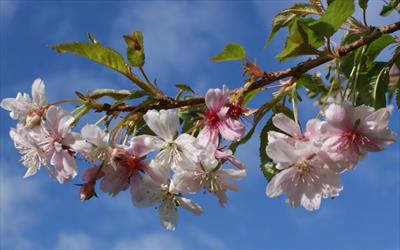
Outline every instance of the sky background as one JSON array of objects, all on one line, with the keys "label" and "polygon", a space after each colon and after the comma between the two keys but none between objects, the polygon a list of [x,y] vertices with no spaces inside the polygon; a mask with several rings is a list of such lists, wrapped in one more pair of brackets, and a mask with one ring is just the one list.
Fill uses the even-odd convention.
[{"label": "sky background", "polygon": [[[18,162],[19,156],[7,133],[17,123],[9,118],[8,112],[1,110],[0,115],[1,126],[0,143],[1,154],[0,199],[0,248],[5,249],[154,249],[162,248],[209,249],[266,249],[400,249],[399,195],[400,175],[399,143],[392,145],[384,152],[369,154],[355,170],[342,175],[344,190],[335,200],[323,200],[320,210],[315,212],[291,208],[284,203],[284,197],[270,199],[265,196],[266,182],[259,169],[258,150],[258,135],[239,149],[238,155],[248,167],[248,176],[239,183],[242,193],[228,193],[230,200],[225,208],[220,208],[215,198],[209,195],[199,194],[193,197],[205,210],[204,215],[198,217],[181,210],[179,223],[176,232],[168,232],[161,228],[157,209],[135,209],[131,203],[129,192],[122,193],[114,199],[99,191],[99,198],[84,202],[79,201],[79,189],[72,184],[81,182],[79,177],[68,184],[61,185],[51,179],[43,168],[36,176],[24,179],[25,168]],[[142,31],[145,39],[146,59],[145,69],[152,79],[157,78],[158,85],[170,94],[174,84],[183,82],[192,86],[202,96],[209,87],[220,87],[225,84],[232,88],[242,85],[241,65],[237,62],[213,63],[207,59],[220,51],[227,42],[242,43],[250,58],[256,58],[259,65],[267,71],[279,70],[297,63],[298,59],[282,64],[273,58],[283,46],[285,32],[279,33],[268,48],[263,48],[274,15],[284,8],[291,6],[295,1],[260,1],[256,2],[224,1],[189,2],[79,1],[0,1],[0,56],[1,98],[14,97],[18,91],[29,93],[34,79],[40,77],[44,79],[49,102],[73,97],[76,90],[84,91],[99,88],[131,88],[132,84],[116,73],[84,59],[70,55],[61,55],[49,49],[44,45],[73,41],[87,41],[86,32],[91,32],[103,43],[124,53],[125,49],[122,35],[137,30]],[[367,19],[372,26],[398,21],[396,14],[384,19],[377,15],[383,1],[371,1]],[[309,99],[300,104],[301,121],[315,117],[317,110]],[[399,133],[399,114],[396,109],[390,124],[391,129]],[[263,93],[251,104],[255,106],[271,98],[271,93]]]}]

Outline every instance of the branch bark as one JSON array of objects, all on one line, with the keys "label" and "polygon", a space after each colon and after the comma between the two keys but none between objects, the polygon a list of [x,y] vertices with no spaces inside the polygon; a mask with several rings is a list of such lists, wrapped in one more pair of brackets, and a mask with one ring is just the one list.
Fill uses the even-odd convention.
[{"label": "branch bark", "polygon": [[[245,92],[246,93],[252,90],[264,87],[265,86],[276,81],[289,77],[298,77],[310,70],[335,59],[333,55],[328,54],[324,55],[321,55],[314,59],[310,59],[300,63],[290,68],[284,70],[273,72],[265,72],[264,77],[250,85]],[[205,103],[204,97],[196,97],[188,100],[178,101],[171,99],[162,100],[142,108],[138,108],[134,106],[125,105],[121,105],[114,108],[107,108],[98,111],[104,111],[131,112],[129,111],[145,112],[152,109],[160,110],[161,109],[169,109],[190,106],[200,105]],[[400,30],[400,22],[395,23],[372,29],[371,33],[349,44],[337,48],[336,52],[339,57],[342,57],[360,47],[371,43],[383,35],[383,34],[392,33]]]}]

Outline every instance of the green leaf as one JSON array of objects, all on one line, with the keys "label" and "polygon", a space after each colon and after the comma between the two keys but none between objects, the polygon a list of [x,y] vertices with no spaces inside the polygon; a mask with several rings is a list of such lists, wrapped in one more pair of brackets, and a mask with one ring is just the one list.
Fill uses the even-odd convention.
[{"label": "green leaf", "polygon": [[366,52],[366,55],[370,61],[371,61],[375,60],[382,50],[384,49],[389,45],[395,42],[394,38],[390,35],[389,34],[385,34],[383,35],[370,44]]},{"label": "green leaf", "polygon": [[260,136],[260,145],[259,149],[260,165],[262,171],[265,177],[269,182],[277,172],[269,157],[266,152],[266,148],[268,144],[268,132],[272,130],[275,130],[275,126],[273,125],[272,120],[273,115],[271,115],[271,116],[266,123],[261,131]]},{"label": "green leaf", "polygon": [[387,63],[383,62],[377,62],[367,68],[364,66],[362,70],[359,73],[356,87],[357,87],[358,96],[357,97],[357,105],[363,104],[377,108],[382,107],[386,105],[385,94],[387,90],[388,86],[388,77],[384,76],[385,75],[380,76],[381,72],[387,67]]},{"label": "green leaf", "polygon": [[314,19],[299,19],[295,18],[292,22],[289,27],[289,31],[290,33],[285,43],[285,48],[276,56],[278,60],[283,61],[289,58],[298,56],[303,55],[317,54],[320,52],[317,50],[323,43],[323,39],[320,37],[312,30],[308,27],[309,23]]},{"label": "green leaf", "polygon": [[381,70],[377,76],[375,76],[371,77],[371,82],[373,86],[373,105],[376,109],[381,108],[386,106],[386,92],[388,88],[389,80],[389,69],[388,69],[385,64],[384,66]]},{"label": "green leaf", "polygon": [[123,74],[127,74],[127,69],[123,57],[119,53],[112,49],[99,44],[77,42],[69,43],[48,46],[60,53],[69,53],[82,56],[88,59],[98,63],[106,66],[119,72]]},{"label": "green leaf", "polygon": [[312,92],[316,93],[320,94],[318,93],[324,94],[328,92],[328,90],[324,85],[320,77],[318,77],[308,74],[303,74],[296,82],[297,86],[301,85],[303,86]]},{"label": "green leaf", "polygon": [[231,60],[241,60],[245,59],[246,55],[244,48],[240,45],[235,43],[230,43],[225,46],[224,50],[217,55],[211,58],[210,60],[215,62],[219,62]]},{"label": "green leaf", "polygon": [[127,49],[127,58],[131,66],[136,67],[141,67],[143,66],[145,62],[144,45],[143,36],[141,32],[137,31],[132,33],[132,35],[124,35],[123,37],[128,46]]},{"label": "green leaf", "polygon": [[264,91],[260,88],[258,89],[256,89],[252,90],[245,94],[244,98],[243,99],[242,105],[245,106],[247,106],[250,101],[256,96],[256,94],[262,91]]},{"label": "green leaf", "polygon": [[354,11],[354,0],[335,0],[329,5],[327,9],[324,13],[319,20],[315,21],[312,25],[311,28],[320,34],[324,36],[328,37],[332,36],[353,13]]},{"label": "green leaf", "polygon": [[290,22],[296,17],[304,17],[311,14],[317,15],[321,14],[321,10],[319,6],[315,4],[312,4],[303,3],[299,4],[296,4],[289,8],[285,9],[274,17],[272,24],[272,30],[265,45],[266,47],[275,36],[278,31],[282,28],[289,25]]},{"label": "green leaf", "polygon": [[398,10],[396,11],[400,13],[400,9],[399,4],[400,4],[400,0],[390,0],[390,2],[383,6],[381,11],[380,14],[382,16],[386,16],[390,15],[393,10]]},{"label": "green leaf", "polygon": [[185,91],[193,93],[195,93],[193,89],[189,86],[185,84],[181,83],[183,84],[177,84],[175,85],[177,88],[182,90]]},{"label": "green leaf", "polygon": [[368,0],[358,0],[358,1],[360,8],[365,9],[367,9],[368,5]]}]

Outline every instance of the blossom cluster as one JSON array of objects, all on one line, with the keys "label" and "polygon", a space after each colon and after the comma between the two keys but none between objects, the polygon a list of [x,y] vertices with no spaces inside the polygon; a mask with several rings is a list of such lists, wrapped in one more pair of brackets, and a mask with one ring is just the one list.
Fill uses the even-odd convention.
[{"label": "blossom cluster", "polygon": [[348,102],[342,102],[341,104],[331,103],[323,113],[326,120],[311,119],[307,123],[305,131],[303,134],[298,124],[281,112],[272,118],[273,125],[282,132],[272,131],[268,133],[268,144],[266,152],[276,165],[275,166],[280,172],[272,178],[267,187],[266,194],[270,197],[276,197],[284,193],[288,194],[287,203],[294,207],[302,206],[309,211],[319,209],[322,198],[334,197],[339,195],[343,188],[339,178],[340,174],[355,167],[359,160],[365,157],[368,152],[382,151],[386,146],[395,142],[396,134],[388,129],[388,122],[394,107],[390,106],[376,110],[374,108],[363,105],[354,107]]},{"label": "blossom cluster", "polygon": [[[71,128],[76,119],[65,110],[55,105],[48,104],[45,94],[45,87],[42,80],[36,79],[32,87],[32,98],[27,94],[18,93],[17,98],[7,98],[2,100],[1,107],[10,111],[10,117],[19,121],[16,128],[11,129],[10,134],[16,148],[21,154],[21,162],[27,169],[25,177],[33,176],[42,166],[60,183],[66,183],[78,175],[77,159],[82,158],[93,165],[84,171],[82,177],[85,182],[81,186],[80,200],[87,200],[97,195],[95,190],[97,181],[101,190],[115,197],[121,192],[130,189],[133,204],[137,207],[157,206],[162,226],[169,230],[174,230],[178,221],[178,206],[198,215],[202,214],[203,210],[197,203],[186,197],[203,189],[217,197],[221,207],[227,202],[227,190],[239,191],[239,187],[233,182],[246,176],[245,166],[235,158],[230,150],[224,150],[221,141],[221,137],[227,140],[239,141],[245,129],[240,119],[246,110],[238,103],[232,102],[229,89],[209,89],[206,95],[206,109],[202,118],[204,125],[197,137],[186,133],[179,133],[180,121],[176,110],[149,110],[142,116],[152,134],[128,135],[126,143],[117,143],[116,137],[94,124],[88,124],[82,127],[80,133],[73,132]],[[222,165],[229,161],[234,167],[229,169]]]},{"label": "blossom cluster", "polygon": [[[43,166],[53,178],[62,184],[68,182],[78,175],[77,159],[83,159],[92,166],[83,171],[82,178],[85,182],[80,185],[80,200],[87,200],[97,195],[96,186],[113,197],[126,190],[130,190],[134,206],[141,208],[154,206],[158,208],[161,224],[165,229],[174,230],[178,221],[178,208],[181,207],[197,215],[204,213],[201,206],[188,197],[203,190],[215,196],[222,207],[228,202],[227,190],[240,191],[234,181],[243,178],[246,174],[246,168],[233,154],[231,150],[224,149],[224,142],[241,141],[245,128],[241,118],[250,113],[226,86],[221,89],[209,89],[205,97],[205,106],[203,112],[197,117],[200,124],[193,133],[181,131],[181,122],[177,110],[149,110],[142,114],[148,133],[136,133],[126,129],[124,140],[117,140],[118,136],[97,124],[85,124],[79,133],[71,131],[80,115],[73,116],[65,110],[54,104],[49,104],[45,95],[45,85],[41,79],[36,79],[32,86],[32,95],[18,93],[16,98],[7,98],[2,100],[0,106],[10,112],[10,117],[20,122],[9,132],[16,148],[21,153],[21,162],[27,169],[25,177],[33,176]],[[325,120],[313,119],[308,121],[304,132],[301,131],[299,124],[281,112],[272,117],[272,123],[279,131],[269,130],[266,151],[278,173],[269,181],[266,192],[267,196],[275,197],[288,193],[287,203],[294,207],[302,206],[309,211],[319,209],[322,198],[334,197],[339,195],[343,188],[339,178],[341,173],[353,169],[368,152],[380,151],[396,141],[396,134],[387,128],[393,107],[389,106],[377,110],[364,105],[355,107],[344,101],[336,103],[331,102],[323,112]],[[234,167],[226,167],[224,163],[229,163]]]}]

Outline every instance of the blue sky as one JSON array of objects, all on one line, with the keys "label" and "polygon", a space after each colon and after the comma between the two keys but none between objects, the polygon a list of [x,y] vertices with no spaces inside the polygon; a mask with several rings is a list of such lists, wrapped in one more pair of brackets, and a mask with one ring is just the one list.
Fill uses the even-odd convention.
[{"label": "blue sky", "polygon": [[[25,169],[18,161],[19,156],[8,136],[9,128],[16,126],[6,111],[0,111],[1,129],[0,139],[1,157],[1,197],[0,248],[5,249],[131,249],[183,248],[238,249],[396,249],[400,248],[400,189],[400,174],[399,143],[392,145],[384,152],[371,154],[353,171],[342,175],[344,190],[335,200],[324,200],[319,211],[313,213],[288,207],[284,202],[284,198],[270,199],[265,196],[266,183],[259,169],[257,136],[239,150],[238,155],[248,167],[248,176],[239,184],[243,191],[239,193],[229,193],[230,201],[225,208],[220,208],[213,196],[200,194],[193,197],[205,209],[205,215],[198,217],[182,211],[176,232],[167,232],[160,227],[156,209],[137,209],[132,206],[128,191],[113,198],[101,193],[100,198],[81,203],[78,198],[78,190],[72,183],[80,183],[79,178],[66,185],[59,185],[43,171],[28,179],[22,179]],[[91,32],[103,43],[124,52],[124,43],[121,36],[136,30],[142,31],[145,37],[146,61],[145,69],[152,78],[156,78],[160,87],[170,94],[173,84],[184,82],[194,87],[199,94],[204,94],[207,89],[225,84],[232,88],[239,86],[242,82],[240,63],[211,63],[208,58],[216,54],[228,42],[237,42],[245,46],[249,57],[255,58],[264,69],[274,71],[294,64],[299,60],[291,60],[281,65],[273,58],[283,46],[284,33],[280,33],[267,49],[263,48],[273,17],[279,10],[292,5],[295,1],[210,1],[193,3],[187,2],[80,1],[0,1],[1,98],[14,97],[18,91],[30,93],[31,83],[38,76],[45,80],[49,100],[72,97],[75,90],[83,91],[98,88],[131,88],[132,84],[116,73],[78,57],[57,54],[44,46],[48,44],[87,40],[86,32]],[[372,6],[368,11],[369,22],[375,26],[399,20],[397,15],[382,20],[377,14],[382,1],[370,1]],[[316,109],[308,99],[299,106],[303,123],[316,115]],[[390,126],[395,132],[400,133],[399,114],[395,110]],[[260,103],[271,97],[269,92],[259,97],[253,104]]]}]

